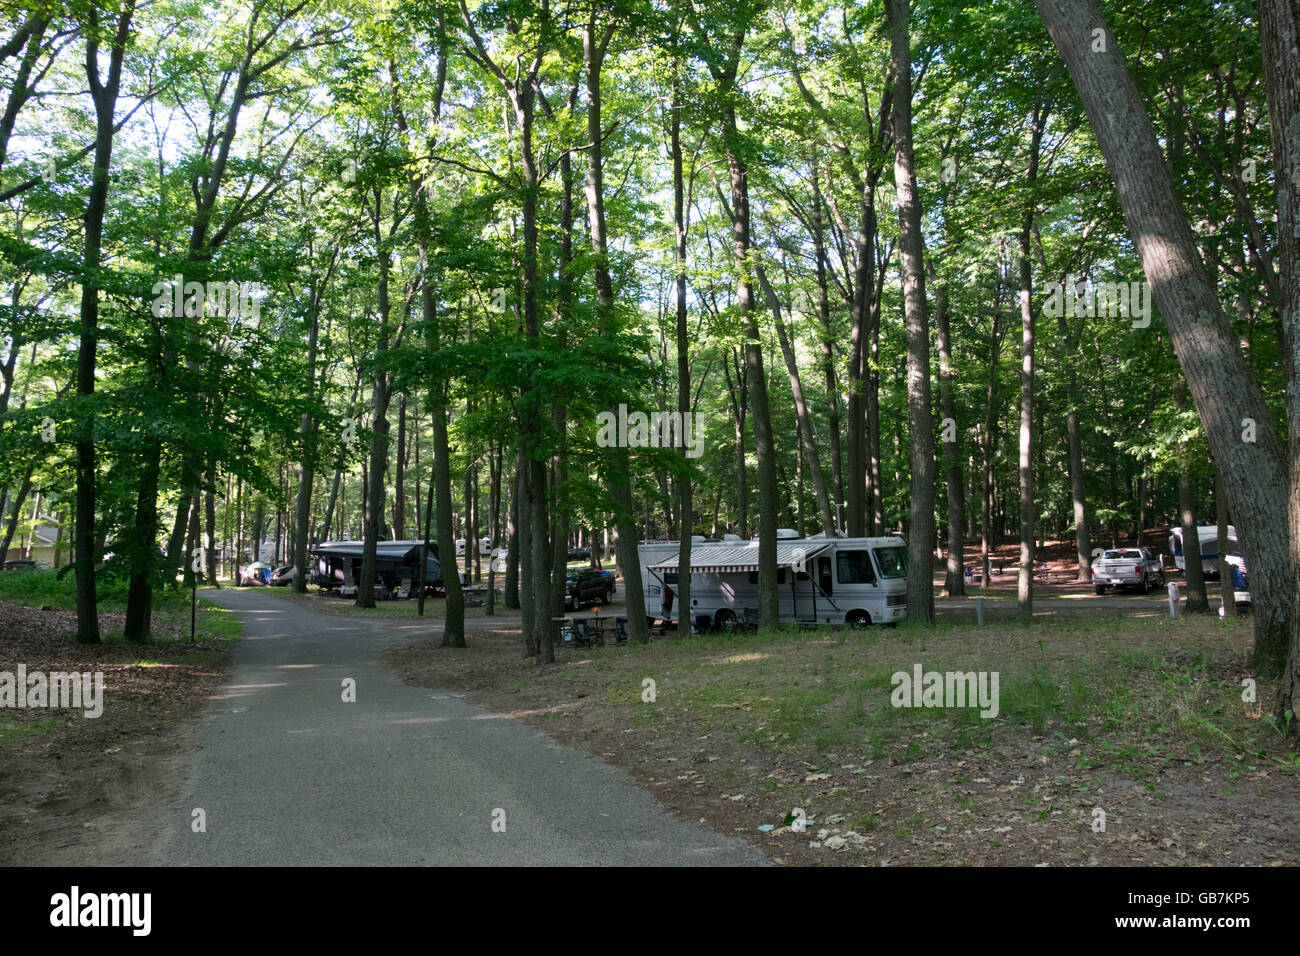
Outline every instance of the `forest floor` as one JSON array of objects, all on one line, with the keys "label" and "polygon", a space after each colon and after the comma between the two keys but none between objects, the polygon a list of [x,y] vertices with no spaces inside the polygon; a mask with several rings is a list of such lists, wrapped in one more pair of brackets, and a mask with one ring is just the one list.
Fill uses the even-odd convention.
[{"label": "forest floor", "polygon": [[176,785],[193,754],[194,717],[201,711],[224,676],[240,626],[234,615],[201,601],[197,616],[196,640],[190,640],[189,598],[156,608],[151,645],[122,642],[123,612],[100,613],[102,645],[75,644],[76,611],[51,605],[44,608],[0,601],[0,671],[15,675],[23,664],[28,675],[61,671],[103,675],[102,713],[94,718],[88,708],[5,708],[0,714],[0,865],[95,865],[132,863],[129,847],[143,845],[154,836],[143,829],[140,814],[124,812],[159,799],[166,789]]},{"label": "forest floor", "polygon": [[[1243,703],[1241,679],[1248,676],[1249,625],[1210,618],[1144,621],[1112,615],[994,626],[878,629],[810,634],[664,636],[638,647],[559,648],[556,666],[541,668],[522,658],[517,616],[470,620],[467,650],[441,649],[438,636],[390,652],[390,662],[405,680],[430,688],[466,692],[473,704],[518,715],[558,739],[621,765],[677,815],[747,838],[781,865],[1296,865],[1300,860],[1300,757],[1255,704]],[[987,721],[967,708],[904,709],[889,705],[894,671],[910,673],[918,662],[926,670],[998,671],[1000,715]],[[788,824],[801,810],[810,823],[803,833]],[[1261,682],[1257,699],[1268,702],[1272,689]]]}]

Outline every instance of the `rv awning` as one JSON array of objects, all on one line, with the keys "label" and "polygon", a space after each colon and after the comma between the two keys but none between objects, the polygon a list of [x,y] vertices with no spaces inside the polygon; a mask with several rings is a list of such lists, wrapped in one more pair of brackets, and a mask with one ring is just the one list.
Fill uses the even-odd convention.
[{"label": "rv awning", "polygon": [[[692,573],[701,572],[725,573],[754,571],[758,569],[759,542],[746,542],[742,544],[699,544],[692,548],[690,567]],[[826,550],[835,542],[831,540],[821,543],[813,544],[806,541],[777,542],[777,567],[790,567],[801,561],[805,561]],[[651,571],[663,573],[678,570],[680,554],[676,554],[650,566]]]},{"label": "rv awning", "polygon": [[[409,564],[418,564],[420,554],[423,549],[423,542],[417,540],[377,541],[376,550],[377,561],[386,563]],[[308,551],[313,554],[333,556],[346,559],[361,560],[364,555],[364,540],[324,542],[311,546]],[[430,559],[436,563],[436,547],[431,545]]]}]

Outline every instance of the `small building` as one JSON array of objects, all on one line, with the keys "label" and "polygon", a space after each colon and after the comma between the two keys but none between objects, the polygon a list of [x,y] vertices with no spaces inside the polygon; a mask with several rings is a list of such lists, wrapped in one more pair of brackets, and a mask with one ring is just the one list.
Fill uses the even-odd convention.
[{"label": "small building", "polygon": [[19,531],[24,533],[16,533],[7,552],[3,557],[3,561],[28,559],[36,562],[38,566],[58,567],[60,558],[66,564],[70,553],[68,547],[59,547],[60,524],[54,517],[42,514],[33,521],[19,520]]}]

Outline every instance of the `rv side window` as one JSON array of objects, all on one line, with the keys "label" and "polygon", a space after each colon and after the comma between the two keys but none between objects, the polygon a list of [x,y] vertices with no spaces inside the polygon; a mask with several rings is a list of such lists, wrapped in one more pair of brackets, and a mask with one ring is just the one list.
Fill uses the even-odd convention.
[{"label": "rv side window", "polygon": [[875,579],[867,550],[837,552],[837,574],[838,582],[842,584],[853,584],[874,583]]},{"label": "rv side window", "polygon": [[664,579],[666,585],[676,585],[678,582],[678,572],[665,572]]},{"label": "rv side window", "polygon": [[748,574],[748,580],[750,584],[757,584],[758,580],[758,571],[749,571]]},{"label": "rv side window", "polygon": [[786,581],[786,569],[783,567],[778,567],[778,584],[784,584]]}]

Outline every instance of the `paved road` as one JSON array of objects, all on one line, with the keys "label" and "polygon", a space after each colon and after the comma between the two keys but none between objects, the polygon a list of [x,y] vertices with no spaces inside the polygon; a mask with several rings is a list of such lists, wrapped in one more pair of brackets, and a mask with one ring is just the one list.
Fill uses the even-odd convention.
[{"label": "paved road", "polygon": [[[171,808],[156,863],[210,865],[751,865],[764,863],[761,852],[704,827],[677,821],[621,771],[590,755],[559,745],[519,721],[478,709],[459,697],[401,684],[378,658],[382,647],[412,639],[409,634],[383,632],[338,616],[319,614],[266,594],[230,589],[205,595],[218,604],[240,611],[246,629],[235,655],[233,678],[206,715],[199,751],[179,805]],[[191,824],[195,807],[206,811],[206,833],[194,833]],[[356,703],[342,702],[344,678],[356,680]],[[504,811],[505,832],[493,832],[494,811]]]}]

